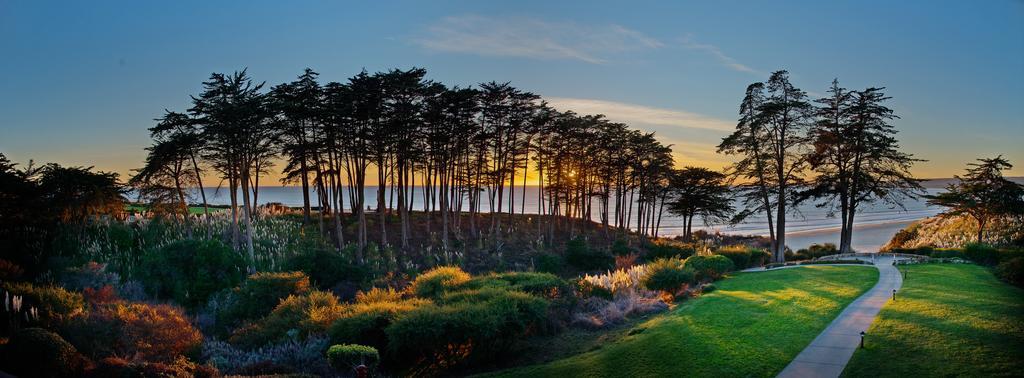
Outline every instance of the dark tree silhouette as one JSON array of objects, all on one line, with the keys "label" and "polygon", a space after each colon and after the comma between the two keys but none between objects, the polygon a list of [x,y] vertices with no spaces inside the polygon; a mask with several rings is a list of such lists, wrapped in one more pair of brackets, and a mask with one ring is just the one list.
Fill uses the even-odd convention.
[{"label": "dark tree silhouette", "polygon": [[687,167],[683,169],[674,171],[670,179],[668,208],[669,212],[683,218],[683,239],[692,240],[692,228],[694,218],[699,217],[706,224],[728,220],[734,213],[730,188],[725,174],[700,167]]},{"label": "dark tree silhouette", "polygon": [[810,184],[810,188],[800,195],[804,198],[819,198],[819,207],[829,207],[832,214],[838,204],[841,220],[840,253],[850,253],[854,220],[860,204],[882,201],[891,206],[902,207],[902,199],[915,196],[924,190],[916,179],[908,172],[912,164],[920,160],[899,151],[899,145],[894,136],[896,131],[889,121],[898,117],[882,103],[890,99],[881,91],[885,88],[869,88],[862,91],[847,91],[834,80],[829,91],[830,96],[819,100],[818,120],[810,132],[812,148],[807,157],[810,167],[816,175]]},{"label": "dark tree silhouette", "polygon": [[1019,217],[1024,216],[1024,186],[1006,179],[1002,176],[1002,171],[1013,167],[1002,155],[994,158],[986,158],[978,159],[979,163],[971,163],[967,169],[967,174],[963,176],[956,176],[958,182],[948,186],[946,192],[928,197],[928,203],[949,208],[940,215],[948,217],[965,214],[974,219],[978,224],[977,237],[976,241],[980,243],[984,242],[984,234],[986,225],[992,220],[1005,217]]}]

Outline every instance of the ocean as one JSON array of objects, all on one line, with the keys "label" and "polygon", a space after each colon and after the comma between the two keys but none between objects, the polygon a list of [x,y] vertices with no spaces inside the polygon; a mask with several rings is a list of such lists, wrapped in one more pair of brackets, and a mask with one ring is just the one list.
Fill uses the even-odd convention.
[{"label": "ocean", "polygon": [[[853,248],[861,252],[875,252],[898,231],[915,221],[938,214],[943,208],[929,205],[923,198],[902,200],[902,207],[878,203],[863,205],[856,216],[854,225]],[[838,244],[840,219],[830,216],[828,209],[819,208],[809,202],[798,207],[796,211],[787,216],[787,245],[794,250],[807,247],[812,244],[829,242]],[[693,228],[726,234],[768,235],[766,218],[762,215],[752,217],[737,225],[719,224],[703,225],[696,222]],[[259,189],[258,204],[279,203],[289,206],[302,206],[301,187],[264,186]],[[682,220],[666,212],[663,216],[659,230],[659,236],[672,236],[682,234]],[[211,205],[229,205],[227,189],[206,188],[207,200]],[[538,186],[526,186],[525,213],[537,213]],[[376,206],[377,187],[366,187],[366,204],[372,208]],[[518,185],[515,189],[515,213],[523,209],[523,187]],[[415,188],[413,210],[421,210],[424,202],[420,188]],[[192,202],[199,202],[198,190],[192,196]],[[926,189],[929,194],[938,193],[941,189]],[[311,201],[315,204],[316,193],[311,192]],[[503,206],[507,209],[509,198],[507,194]],[[488,209],[488,203],[484,200],[483,209]],[[597,206],[595,202],[595,217]],[[386,195],[391,196],[390,190]]]}]

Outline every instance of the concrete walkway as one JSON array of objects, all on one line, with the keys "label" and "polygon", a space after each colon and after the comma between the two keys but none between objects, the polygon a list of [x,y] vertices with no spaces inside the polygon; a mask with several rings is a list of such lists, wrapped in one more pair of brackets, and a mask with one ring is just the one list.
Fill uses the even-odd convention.
[{"label": "concrete walkway", "polygon": [[[893,257],[877,257],[874,264],[880,272],[879,280],[874,287],[853,302],[839,314],[823,332],[819,334],[777,377],[839,377],[841,373],[860,344],[860,332],[867,330],[880,310],[892,297],[893,289],[898,290],[902,284],[902,277],[898,269],[892,265]],[[867,342],[871,340],[868,334]]]}]

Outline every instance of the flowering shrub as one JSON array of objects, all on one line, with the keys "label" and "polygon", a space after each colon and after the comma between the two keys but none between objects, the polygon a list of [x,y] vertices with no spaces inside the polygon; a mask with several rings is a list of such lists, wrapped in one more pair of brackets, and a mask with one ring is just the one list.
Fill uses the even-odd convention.
[{"label": "flowering shrub", "polygon": [[[301,340],[289,340],[264,346],[251,350],[240,349],[226,342],[217,340],[211,340],[204,343],[202,349],[202,357],[225,374],[244,374],[259,373],[266,374],[287,372],[282,371],[271,372],[272,368],[271,364],[285,368],[288,372],[314,374],[326,376],[330,376],[330,368],[324,355],[329,344],[326,336],[314,336]],[[262,371],[257,372],[257,367],[262,367]]]},{"label": "flowering shrub", "polygon": [[65,327],[63,333],[78,349],[95,358],[102,358],[112,356],[133,356],[145,361],[158,362],[173,362],[180,356],[196,350],[202,340],[202,336],[198,330],[193,327],[179,308],[168,305],[154,305],[142,303],[118,302],[93,308],[86,317],[82,317],[71,322]]},{"label": "flowering shrub", "polygon": [[212,366],[196,364],[183,357],[179,357],[170,363],[131,361],[117,357],[110,357],[102,359],[86,372],[86,377],[188,377],[216,377],[220,376],[219,372]]},{"label": "flowering shrub", "polygon": [[419,275],[412,283],[410,288],[412,293],[418,297],[423,298],[437,298],[445,291],[452,289],[469,281],[471,276],[458,267],[448,266],[434,268]]},{"label": "flowering shrub", "polygon": [[355,302],[361,304],[369,304],[383,302],[395,302],[402,299],[402,294],[390,287],[384,289],[375,287],[366,292],[360,291],[356,294]]},{"label": "flowering shrub", "polygon": [[14,263],[4,259],[0,259],[0,281],[15,281],[21,278],[24,273],[24,269],[20,266]]}]

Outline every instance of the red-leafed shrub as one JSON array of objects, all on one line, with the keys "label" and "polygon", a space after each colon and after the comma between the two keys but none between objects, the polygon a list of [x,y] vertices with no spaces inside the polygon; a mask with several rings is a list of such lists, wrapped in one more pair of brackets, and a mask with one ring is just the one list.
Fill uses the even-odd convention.
[{"label": "red-leafed shrub", "polygon": [[196,350],[202,341],[202,336],[196,328],[191,325],[179,308],[168,305],[154,305],[139,303],[116,302],[111,304],[98,306],[90,311],[88,316],[72,322],[66,327],[65,335],[81,350],[94,358],[100,358],[112,356],[127,356],[138,357],[146,361],[163,362],[172,362],[182,355]]}]

